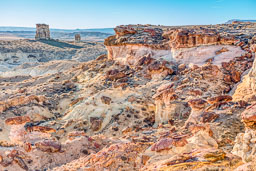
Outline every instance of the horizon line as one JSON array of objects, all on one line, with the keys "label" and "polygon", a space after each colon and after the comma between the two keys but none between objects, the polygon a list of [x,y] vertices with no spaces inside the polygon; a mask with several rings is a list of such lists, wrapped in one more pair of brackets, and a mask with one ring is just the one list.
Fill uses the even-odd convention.
[{"label": "horizon line", "polygon": [[[51,28],[49,24],[46,25],[49,25],[50,29],[54,29],[71,30],[76,30],[93,29],[112,29],[118,26],[125,25],[154,25],[158,26],[156,25],[165,26],[191,26],[195,25],[199,26],[202,25],[202,26],[206,25],[210,25],[225,24],[226,22],[235,20],[239,21],[243,20],[247,21],[251,20],[256,21],[256,19],[230,19],[225,22],[221,23],[207,24],[185,24],[175,25],[171,25],[155,24],[137,24],[139,23],[135,24],[121,24],[111,27],[101,27],[85,28]],[[0,24],[0,27],[11,27],[16,28],[14,27],[19,28],[19,27],[22,28],[35,28],[36,30],[36,25],[35,27],[31,26],[1,26]],[[39,24],[47,24],[45,23],[37,23],[34,25]]]}]

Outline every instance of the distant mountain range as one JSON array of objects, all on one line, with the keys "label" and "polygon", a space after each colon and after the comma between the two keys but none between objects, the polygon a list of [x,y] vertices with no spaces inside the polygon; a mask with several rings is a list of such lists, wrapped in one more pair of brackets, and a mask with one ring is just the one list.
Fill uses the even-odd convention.
[{"label": "distant mountain range", "polygon": [[[87,29],[56,29],[52,28],[54,29],[50,29],[51,34],[51,38],[55,39],[64,40],[71,41],[69,40],[74,40],[74,35],[78,33],[81,35],[81,39],[85,41],[98,41],[102,42],[106,38],[114,34],[114,29],[112,28],[107,28]],[[34,39],[36,32],[36,28],[30,27],[16,27],[0,26],[0,40],[6,40],[25,39]]]},{"label": "distant mountain range", "polygon": [[[53,29],[55,28],[49,30],[52,32],[64,32],[68,33],[81,32],[99,32],[103,33],[114,34],[114,29],[112,28],[104,28],[88,29]],[[30,27],[14,27],[4,26],[0,26],[0,31],[20,31],[18,32],[25,31],[30,31],[35,32],[36,30],[36,28]]]},{"label": "distant mountain range", "polygon": [[237,19],[231,19],[233,20],[228,20],[228,21],[224,23],[226,24],[232,24],[233,21],[246,22],[256,22],[256,20],[243,20]]}]

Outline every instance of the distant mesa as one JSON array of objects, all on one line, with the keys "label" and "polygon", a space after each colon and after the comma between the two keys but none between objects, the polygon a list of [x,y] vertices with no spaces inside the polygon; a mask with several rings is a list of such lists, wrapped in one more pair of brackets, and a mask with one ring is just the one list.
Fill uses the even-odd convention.
[{"label": "distant mesa", "polygon": [[49,25],[45,24],[36,24],[36,34],[35,39],[38,40],[49,40],[50,38],[50,34]]},{"label": "distant mesa", "polygon": [[224,24],[229,24],[242,23],[248,23],[246,22],[252,23],[256,23],[256,20],[245,20],[235,19],[231,19],[233,20],[229,20]]}]

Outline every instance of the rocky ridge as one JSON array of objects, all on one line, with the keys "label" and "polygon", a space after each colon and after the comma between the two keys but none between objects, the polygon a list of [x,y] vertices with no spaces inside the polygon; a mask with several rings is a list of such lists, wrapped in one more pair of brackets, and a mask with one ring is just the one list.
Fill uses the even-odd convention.
[{"label": "rocky ridge", "polygon": [[[254,99],[237,99],[236,95],[241,89],[238,85],[244,84],[244,78],[249,77],[253,78],[254,68],[254,38],[256,25],[252,23],[225,25],[173,27],[142,25],[119,26],[115,30],[117,34],[106,39],[105,44],[109,55],[103,55],[94,60],[82,63],[74,63],[71,68],[68,61],[52,61],[40,66],[40,74],[17,76],[13,77],[3,76],[0,88],[4,90],[0,104],[2,121],[0,125],[2,130],[1,139],[1,146],[0,169],[15,170],[103,170],[207,170],[231,170],[243,168],[249,169],[253,167],[254,143]],[[48,72],[55,69],[59,72]]]}]

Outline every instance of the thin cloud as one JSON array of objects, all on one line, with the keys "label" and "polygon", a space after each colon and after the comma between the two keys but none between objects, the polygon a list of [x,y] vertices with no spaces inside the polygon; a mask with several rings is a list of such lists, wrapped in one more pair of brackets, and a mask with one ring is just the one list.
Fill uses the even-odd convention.
[{"label": "thin cloud", "polygon": [[210,8],[216,9],[220,9],[224,7],[220,5],[222,4],[221,3],[225,1],[223,0],[216,0],[215,3],[215,5]]}]

